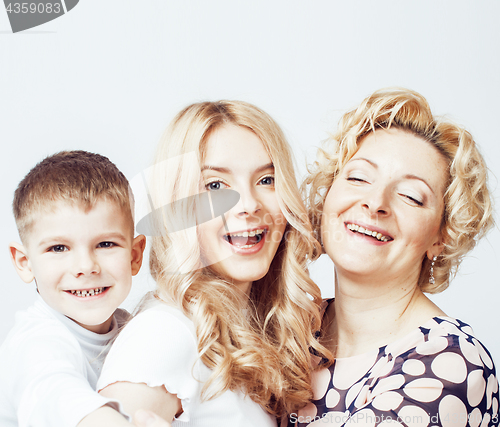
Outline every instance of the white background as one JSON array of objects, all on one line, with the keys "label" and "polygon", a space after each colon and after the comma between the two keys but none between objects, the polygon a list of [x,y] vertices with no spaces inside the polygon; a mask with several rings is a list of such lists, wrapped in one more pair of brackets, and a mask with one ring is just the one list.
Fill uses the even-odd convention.
[{"label": "white background", "polygon": [[[13,325],[15,311],[29,306],[35,299],[35,288],[20,281],[9,261],[7,242],[18,239],[10,208],[15,187],[30,168],[47,155],[66,149],[83,149],[107,155],[131,179],[149,165],[154,148],[165,126],[179,109],[192,102],[225,98],[247,100],[266,110],[282,125],[295,151],[300,176],[304,176],[306,160],[312,162],[317,145],[334,129],[341,114],[378,88],[396,85],[410,87],[426,96],[436,114],[444,114],[467,127],[476,138],[492,172],[490,181],[497,203],[500,196],[497,178],[500,174],[500,153],[498,131],[500,120],[500,1],[317,0],[313,1],[115,0],[83,0],[66,16],[22,33],[12,34],[6,12],[0,8],[0,128],[1,157],[0,213],[1,225],[0,343]],[[433,299],[450,315],[470,323],[500,364],[499,295],[500,233],[497,227],[464,262],[450,289]],[[313,273],[327,296],[332,294],[332,266],[323,256]],[[135,291],[125,304],[129,309],[143,292],[154,285],[146,265],[134,282]]]}]

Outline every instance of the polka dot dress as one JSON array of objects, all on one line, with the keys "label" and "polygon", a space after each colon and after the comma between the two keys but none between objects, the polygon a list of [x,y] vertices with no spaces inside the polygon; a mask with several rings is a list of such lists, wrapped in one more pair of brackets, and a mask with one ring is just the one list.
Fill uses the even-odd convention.
[{"label": "polka dot dress", "polygon": [[304,427],[328,426],[371,427],[375,426],[394,427],[404,426],[411,427],[441,426],[446,427],[477,427],[498,426],[499,390],[493,362],[489,353],[475,337],[470,326],[458,320],[446,317],[436,317],[405,337],[372,352],[347,358],[338,358],[330,368],[316,371],[313,378],[314,400],[297,413],[289,415],[289,426]]}]

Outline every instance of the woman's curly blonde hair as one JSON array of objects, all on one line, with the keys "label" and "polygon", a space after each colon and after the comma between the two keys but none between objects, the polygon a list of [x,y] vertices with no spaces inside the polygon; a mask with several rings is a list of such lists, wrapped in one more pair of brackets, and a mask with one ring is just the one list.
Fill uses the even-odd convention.
[{"label": "woman's curly blonde hair", "polygon": [[[242,391],[273,414],[279,415],[295,411],[306,404],[312,397],[311,377],[313,368],[310,351],[323,355],[331,355],[316,339],[314,333],[320,329],[321,318],[318,307],[321,302],[320,290],[308,276],[307,261],[313,259],[322,251],[314,236],[295,176],[290,148],[280,128],[269,115],[251,104],[239,101],[220,101],[193,104],[181,111],[168,127],[159,144],[149,184],[153,206],[175,206],[171,201],[181,200],[198,193],[203,186],[199,167],[203,164],[208,139],[215,130],[225,125],[241,126],[258,136],[274,165],[276,194],[282,211],[288,223],[282,240],[267,274],[253,284],[249,298],[248,311],[242,310],[242,297],[230,282],[230,278],[221,277],[209,266],[204,265],[196,227],[169,233],[169,216],[180,214],[166,210],[159,222],[164,231],[161,236],[153,237],[150,258],[151,273],[157,282],[156,295],[165,302],[176,304],[194,323],[198,339],[198,349],[202,362],[213,371],[204,388],[204,397],[213,398],[227,390]],[[193,207],[190,203],[178,205],[185,217],[190,217]]]},{"label": "woman's curly blonde hair", "polygon": [[320,235],[321,217],[326,196],[335,178],[357,151],[364,136],[378,129],[397,128],[413,134],[429,142],[441,153],[448,163],[448,179],[444,200],[444,210],[441,231],[444,244],[444,248],[434,265],[435,284],[429,284],[430,260],[424,256],[418,284],[423,292],[438,293],[447,288],[465,254],[474,248],[477,242],[493,225],[492,203],[487,185],[487,167],[470,133],[463,128],[443,118],[433,116],[430,108],[425,98],[417,92],[403,88],[388,88],[376,91],[368,97],[356,108],[346,113],[341,117],[336,133],[326,140],[324,146],[318,150],[317,158],[303,186],[309,193],[310,218],[316,235]]}]

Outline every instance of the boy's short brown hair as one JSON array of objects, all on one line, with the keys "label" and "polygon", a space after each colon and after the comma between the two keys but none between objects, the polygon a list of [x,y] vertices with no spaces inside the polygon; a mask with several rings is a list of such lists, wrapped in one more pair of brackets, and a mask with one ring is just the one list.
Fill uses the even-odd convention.
[{"label": "boy's short brown hair", "polygon": [[44,210],[50,210],[53,204],[60,201],[76,204],[87,210],[91,209],[98,200],[104,200],[115,202],[129,218],[133,234],[134,225],[133,216],[133,197],[127,179],[107,157],[101,155],[79,150],[74,151],[63,151],[48,157],[37,164],[24,178],[19,184],[14,194],[13,211],[20,237],[24,244],[37,215]]}]

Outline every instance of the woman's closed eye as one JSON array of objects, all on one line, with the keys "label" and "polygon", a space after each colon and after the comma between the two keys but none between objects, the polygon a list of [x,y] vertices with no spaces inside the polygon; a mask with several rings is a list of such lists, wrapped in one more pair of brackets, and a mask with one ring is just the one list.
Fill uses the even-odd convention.
[{"label": "woman's closed eye", "polygon": [[405,198],[405,199],[411,203],[419,206],[423,206],[424,205],[423,201],[418,198],[415,196],[402,193],[399,194]]},{"label": "woman's closed eye", "polygon": [[351,175],[346,178],[347,180],[348,181],[356,183],[368,183],[368,180],[364,177],[357,175]]}]

